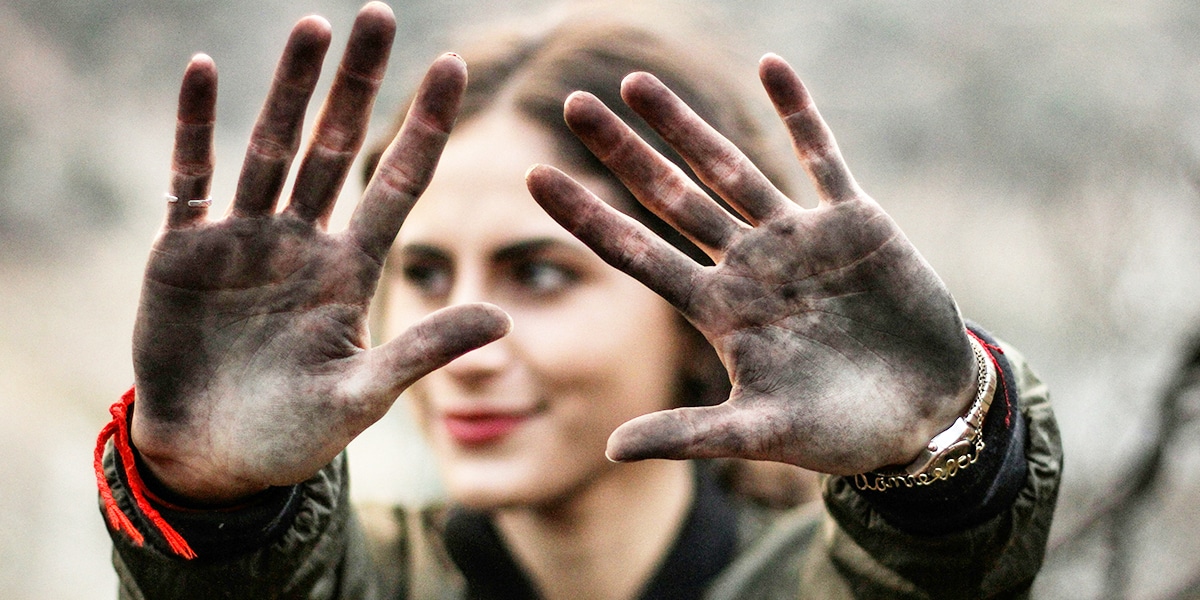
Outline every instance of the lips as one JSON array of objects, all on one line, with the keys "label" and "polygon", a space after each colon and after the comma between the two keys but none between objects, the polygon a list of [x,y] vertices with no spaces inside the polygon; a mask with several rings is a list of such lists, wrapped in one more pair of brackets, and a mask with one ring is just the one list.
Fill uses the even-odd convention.
[{"label": "lips", "polygon": [[449,435],[456,443],[467,446],[479,446],[498,442],[517,428],[528,419],[528,415],[501,413],[457,413],[443,415],[443,422]]}]

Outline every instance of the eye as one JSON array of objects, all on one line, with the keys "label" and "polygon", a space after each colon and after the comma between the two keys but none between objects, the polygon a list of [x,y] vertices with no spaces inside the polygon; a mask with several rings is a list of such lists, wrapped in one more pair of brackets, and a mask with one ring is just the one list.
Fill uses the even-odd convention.
[{"label": "eye", "polygon": [[401,276],[405,282],[423,296],[429,298],[443,298],[449,295],[453,282],[453,273],[447,261],[425,258],[405,260],[401,268]]},{"label": "eye", "polygon": [[570,266],[555,261],[544,259],[529,259],[514,263],[511,270],[514,283],[525,292],[540,296],[556,294],[567,290],[574,286],[580,279],[579,273]]}]

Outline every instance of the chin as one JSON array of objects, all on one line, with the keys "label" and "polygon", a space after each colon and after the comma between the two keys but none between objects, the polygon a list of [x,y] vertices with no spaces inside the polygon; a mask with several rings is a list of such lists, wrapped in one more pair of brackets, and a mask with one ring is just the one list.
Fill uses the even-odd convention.
[{"label": "chin", "polygon": [[519,509],[529,505],[524,498],[512,494],[500,493],[490,490],[476,488],[467,490],[449,490],[449,499],[454,504],[480,511],[489,512],[511,509]]},{"label": "chin", "polygon": [[539,504],[546,491],[534,485],[523,485],[521,481],[515,481],[493,473],[486,477],[471,476],[463,473],[444,473],[443,477],[449,498],[455,503],[478,510],[488,511],[523,507]]},{"label": "chin", "polygon": [[589,487],[603,473],[578,468],[574,465],[551,462],[519,460],[512,457],[458,457],[442,457],[439,465],[443,481],[450,501],[479,510],[493,510],[555,506],[567,501]]}]

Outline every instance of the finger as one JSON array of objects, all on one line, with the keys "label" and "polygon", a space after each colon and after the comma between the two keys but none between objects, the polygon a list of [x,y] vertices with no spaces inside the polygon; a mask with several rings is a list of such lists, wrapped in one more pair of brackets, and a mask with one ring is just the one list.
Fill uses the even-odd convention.
[{"label": "finger", "polygon": [[754,443],[737,421],[736,409],[727,404],[708,407],[687,407],[652,413],[635,418],[621,425],[609,437],[606,454],[611,461],[624,462],[655,458],[676,459],[692,459],[726,457],[759,458]]},{"label": "finger", "polygon": [[373,1],[362,8],[356,20],[337,74],[316,123],[312,140],[301,163],[287,210],[306,220],[326,223],[352,163],[364,140],[373,103],[383,78],[396,28],[394,15],[388,5]]},{"label": "finger", "polygon": [[204,219],[207,214],[207,202],[198,202],[209,198],[214,163],[213,156],[213,139],[217,86],[217,74],[214,62],[207,55],[199,54],[191,59],[185,71],[179,95],[174,149],[171,168],[172,177],[168,194],[175,199],[168,206],[167,227],[182,227]]},{"label": "finger", "polygon": [[607,204],[571,178],[553,167],[539,165],[530,169],[526,176],[526,183],[533,197],[551,217],[595,252],[602,260],[633,277],[664,298],[687,316],[695,286],[703,268],[638,222]]},{"label": "finger", "polygon": [[378,261],[382,262],[408,212],[429,183],[454,122],[467,81],[466,65],[458,55],[444,54],[432,64],[420,86],[402,126],[384,154],[351,219],[348,234],[363,250]]},{"label": "finger", "polygon": [[585,92],[574,92],[565,102],[564,115],[569,127],[600,160],[613,171],[642,204],[676,228],[695,243],[708,251],[723,249],[742,227],[736,219],[713,200],[675,165],[660,155],[597,98]]},{"label": "finger", "polygon": [[390,404],[400,393],[418,379],[465,353],[503,337],[511,328],[511,319],[504,311],[493,305],[480,303],[452,306],[432,313],[389,342],[368,352],[368,377],[364,396]]},{"label": "finger", "polygon": [[857,196],[861,191],[845,163],[832,133],[820,115],[814,102],[797,74],[780,56],[768,54],[760,60],[760,78],[777,111],[787,126],[796,153],[806,171],[813,181],[822,200],[835,203]]},{"label": "finger", "polygon": [[778,211],[792,204],[735,145],[710,126],[660,81],[649,73],[632,73],[622,81],[622,96],[626,103],[655,129],[690,165],[701,180],[729,203],[753,224],[768,220]]},{"label": "finger", "polygon": [[300,20],[293,29],[276,70],[273,83],[254,127],[244,161],[231,211],[236,216],[258,216],[273,212],[299,144],[302,126],[307,106],[319,77],[322,63],[330,42],[330,25],[321,17],[311,16]]}]

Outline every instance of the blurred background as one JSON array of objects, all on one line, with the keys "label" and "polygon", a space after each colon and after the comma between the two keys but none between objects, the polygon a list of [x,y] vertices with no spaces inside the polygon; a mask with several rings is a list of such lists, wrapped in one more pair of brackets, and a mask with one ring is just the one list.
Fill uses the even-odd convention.
[{"label": "blurred background", "polygon": [[[1200,598],[1200,449],[1195,344],[1200,326],[1200,5],[1191,0],[889,1],[711,0],[686,6],[730,27],[740,67],[752,79],[758,55],[770,50],[786,56],[805,78],[862,186],[888,209],[947,282],[968,316],[1019,347],[1052,388],[1066,445],[1067,469],[1047,562],[1035,598]],[[109,542],[96,506],[91,460],[96,432],[108,419],[107,408],[132,382],[129,344],[142,264],[163,213],[178,79],[189,56],[201,50],[214,56],[221,73],[215,195],[218,213],[232,192],[245,142],[291,23],[305,14],[321,13],[334,25],[333,67],[359,0],[173,0],[0,0],[0,457],[0,597],[14,600],[116,597]],[[410,0],[393,4],[401,22],[388,81],[377,104],[374,131],[382,130],[426,65],[466,27],[516,15],[543,15],[555,1]],[[438,492],[400,407],[352,446],[358,498],[415,501]]]}]

